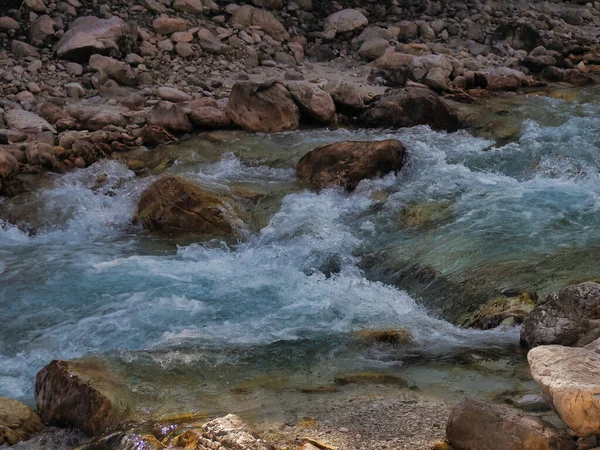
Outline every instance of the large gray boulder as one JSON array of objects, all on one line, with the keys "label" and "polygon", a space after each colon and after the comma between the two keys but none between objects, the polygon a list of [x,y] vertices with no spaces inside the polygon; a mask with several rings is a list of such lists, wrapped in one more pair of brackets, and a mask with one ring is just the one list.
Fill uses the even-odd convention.
[{"label": "large gray boulder", "polygon": [[283,26],[271,12],[248,5],[244,5],[237,9],[230,20],[230,24],[248,29],[252,26],[257,26],[274,39],[278,41],[289,39],[289,34],[285,27]]},{"label": "large gray boulder", "polygon": [[56,51],[58,58],[78,62],[87,62],[92,54],[98,54],[114,56],[118,56],[121,51],[120,46],[127,42],[131,43],[136,41],[136,27],[127,25],[123,20],[115,16],[108,19],[103,19],[93,16],[84,16],[75,20],[69,29],[59,41],[56,46]]},{"label": "large gray boulder", "polygon": [[568,346],[583,346],[590,343],[600,337],[600,284],[592,282],[588,282],[579,284],[568,286],[538,302],[536,306],[524,322],[521,331],[521,344],[528,348],[544,345],[556,344]]},{"label": "large gray boulder", "polygon": [[330,34],[334,36],[338,33],[348,32],[356,30],[365,26],[368,24],[368,19],[359,11],[355,9],[345,9],[332,14],[325,19],[324,30],[326,34]]}]

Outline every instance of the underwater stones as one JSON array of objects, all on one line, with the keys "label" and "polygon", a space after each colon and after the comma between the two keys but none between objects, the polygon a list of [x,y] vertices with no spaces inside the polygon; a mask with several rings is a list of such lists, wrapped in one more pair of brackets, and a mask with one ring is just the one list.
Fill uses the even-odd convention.
[{"label": "underwater stones", "polygon": [[412,345],[414,341],[413,337],[409,331],[401,329],[392,329],[390,330],[361,330],[355,333],[357,336],[363,339],[367,342],[372,343],[387,344],[396,347],[404,347]]},{"label": "underwater stones", "polygon": [[334,383],[339,385],[360,384],[369,384],[392,385],[403,387],[409,386],[405,379],[391,374],[376,372],[360,372],[356,373],[340,374],[335,376]]},{"label": "underwater stones", "polygon": [[555,345],[537,347],[529,351],[527,357],[532,376],[540,388],[544,397],[550,400],[563,421],[579,436],[587,436],[600,433],[600,354],[594,352],[584,348],[567,347]]},{"label": "underwater stones", "polygon": [[459,127],[459,121],[455,112],[450,110],[447,104],[432,90],[426,87],[419,87],[413,86],[399,89],[391,90],[370,106],[359,118],[359,123],[364,126],[371,127],[410,127],[420,125],[428,125],[432,128],[437,130],[456,131]]},{"label": "underwater stones", "polygon": [[590,343],[600,337],[600,284],[592,282],[588,282],[579,284],[568,286],[559,291],[548,296],[539,302],[524,322],[521,331],[521,344],[528,348],[532,348],[541,345],[557,344],[569,346],[583,346]]},{"label": "underwater stones", "polygon": [[350,191],[354,190],[361,180],[385,175],[391,172],[397,173],[403,166],[405,153],[405,146],[398,140],[385,140],[372,142],[348,141],[336,143],[316,148],[302,157],[297,166],[296,171],[299,178],[305,183],[316,188],[320,188],[340,186]]},{"label": "underwater stones", "polygon": [[193,182],[180,177],[172,176],[167,176],[150,185],[143,193],[138,202],[136,218],[145,229],[165,235],[195,234],[222,237],[237,236],[243,225],[230,204]]},{"label": "underwater stones", "polygon": [[400,222],[405,226],[418,228],[438,224],[451,218],[453,214],[453,210],[452,206],[449,202],[441,201],[430,202],[417,204],[411,204],[404,208],[400,216]]},{"label": "underwater stones", "polygon": [[446,431],[448,441],[454,450],[572,450],[576,448],[574,440],[564,431],[558,429],[537,417],[516,409],[486,401],[468,397],[462,400],[453,410],[448,421]]},{"label": "underwater stones", "polygon": [[124,381],[108,369],[107,365],[100,360],[92,359],[65,361],[55,360],[39,372],[36,377],[35,390],[35,397],[40,415],[49,425],[74,427],[91,436],[102,434],[130,418],[133,411],[133,403],[131,394]]},{"label": "underwater stones", "polygon": [[227,113],[234,123],[248,131],[259,132],[275,132],[293,130],[298,128],[300,119],[300,112],[287,88],[278,80],[265,83],[257,83],[247,82],[234,84],[227,106]]},{"label": "underwater stones", "polygon": [[40,417],[32,408],[18,401],[8,398],[0,397],[0,447],[14,445],[21,441],[28,440],[35,434],[41,431],[44,427]]},{"label": "underwater stones", "polygon": [[486,330],[501,326],[512,326],[522,323],[535,307],[537,296],[529,292],[523,292],[515,296],[501,296],[493,299],[484,305],[474,313],[469,316],[462,325],[468,327]]}]

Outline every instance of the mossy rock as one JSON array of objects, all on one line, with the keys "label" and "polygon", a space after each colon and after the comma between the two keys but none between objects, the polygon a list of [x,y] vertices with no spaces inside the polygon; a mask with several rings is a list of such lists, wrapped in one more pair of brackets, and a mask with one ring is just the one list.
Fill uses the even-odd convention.
[{"label": "mossy rock", "polygon": [[355,333],[359,337],[370,343],[387,344],[396,347],[404,347],[411,346],[414,342],[413,337],[409,331],[402,329],[389,329],[387,330],[361,330]]},{"label": "mossy rock", "polygon": [[495,328],[499,326],[514,326],[522,323],[535,307],[537,299],[537,294],[526,291],[514,296],[501,296],[493,299],[484,305],[474,313],[464,316],[458,320],[459,324],[465,327],[472,328],[476,328],[485,330]]}]

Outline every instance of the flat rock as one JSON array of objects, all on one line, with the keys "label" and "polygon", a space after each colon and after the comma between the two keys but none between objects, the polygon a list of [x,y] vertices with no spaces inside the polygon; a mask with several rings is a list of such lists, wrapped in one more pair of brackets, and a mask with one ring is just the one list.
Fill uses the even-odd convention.
[{"label": "flat rock", "polygon": [[4,115],[4,121],[9,129],[27,132],[34,132],[49,131],[56,133],[55,128],[51,126],[48,122],[33,112],[13,109],[5,112]]},{"label": "flat rock", "polygon": [[186,102],[191,100],[191,97],[187,93],[175,88],[162,86],[157,89],[157,94],[161,99],[169,101],[175,103]]},{"label": "flat rock", "polygon": [[[38,414],[30,407],[18,401],[0,396],[0,447],[6,445],[11,446],[16,444],[21,441],[28,440],[34,435],[42,430],[44,426]],[[0,169],[2,164],[1,159],[1,149],[0,152]]]}]

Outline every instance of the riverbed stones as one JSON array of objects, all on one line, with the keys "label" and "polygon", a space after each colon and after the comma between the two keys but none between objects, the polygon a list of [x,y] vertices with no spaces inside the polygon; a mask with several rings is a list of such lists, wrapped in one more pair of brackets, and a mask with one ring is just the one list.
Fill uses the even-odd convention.
[{"label": "riverbed stones", "polygon": [[45,120],[33,112],[23,110],[13,109],[4,113],[4,121],[9,129],[16,130],[28,133],[38,133],[44,131],[49,131],[56,133],[56,129]]},{"label": "riverbed stones", "polygon": [[0,397],[0,447],[14,445],[21,441],[27,440],[44,428],[42,421],[38,414],[30,407],[18,401],[4,397]]},{"label": "riverbed stones", "polygon": [[234,123],[247,130],[255,132],[275,132],[293,130],[298,128],[300,119],[300,112],[288,89],[279,80],[263,83],[257,83],[247,82],[234,84],[227,106],[227,113]]},{"label": "riverbed stones", "polygon": [[116,16],[107,19],[103,19],[93,16],[83,16],[74,21],[69,29],[59,41],[56,46],[56,50],[57,56],[61,59],[78,62],[87,62],[89,58],[92,54],[96,54],[116,56],[120,51],[119,47],[127,41],[132,42],[136,37],[132,27],[129,27],[123,20]]},{"label": "riverbed stones", "polygon": [[354,190],[362,179],[378,177],[385,175],[391,172],[397,173],[402,167],[404,163],[405,147],[399,140],[385,140],[383,141],[368,142],[350,141],[340,142],[316,148],[302,157],[297,166],[296,171],[299,178],[308,185],[315,188],[342,187],[349,191]]},{"label": "riverbed stones", "polygon": [[555,409],[567,425],[579,436],[586,436],[600,434],[600,354],[584,348],[551,345],[547,346],[539,346],[529,351],[528,356],[528,362],[532,376],[540,388],[544,396],[551,401]]},{"label": "riverbed stones", "polygon": [[321,88],[307,81],[294,81],[287,83],[287,87],[290,92],[292,97],[300,109],[301,112],[304,117],[322,124],[328,124],[333,120],[336,110],[334,102],[331,96]]},{"label": "riverbed stones", "polygon": [[458,117],[434,91],[426,87],[413,86],[404,88],[392,90],[369,107],[359,118],[359,123],[364,126],[371,127],[410,127],[418,125],[429,125],[432,129],[451,131],[456,131],[459,127]]},{"label": "riverbed stones", "polygon": [[537,417],[511,407],[500,405],[490,402],[468,397],[461,401],[453,410],[448,421],[446,431],[448,441],[454,450],[575,450],[576,444],[572,437],[568,435],[566,431],[558,429],[549,423]]},{"label": "riverbed stones", "polygon": [[502,326],[512,326],[520,324],[525,320],[534,308],[536,303],[536,296],[529,292],[523,292],[517,295],[504,295],[496,297],[484,305],[474,313],[467,318],[463,325],[467,327],[476,328],[486,330]]},{"label": "riverbed stones", "polygon": [[175,133],[186,132],[192,131],[193,127],[185,111],[181,107],[174,103],[166,101],[161,101],[152,107],[147,116],[147,120],[150,125],[158,126]]},{"label": "riverbed stones", "polygon": [[524,322],[521,331],[521,343],[526,347],[531,348],[541,345],[557,344],[569,346],[583,346],[592,342],[600,337],[600,284],[592,282],[588,282],[579,284],[568,286],[556,293],[550,295],[539,302]]},{"label": "riverbed stones", "polygon": [[0,177],[5,177],[17,172],[19,168],[19,164],[16,158],[9,152],[5,150],[0,147]]},{"label": "riverbed stones", "polygon": [[64,361],[56,360],[52,362],[37,374],[35,386],[35,397],[40,415],[49,425],[74,427],[91,436],[103,434],[126,420],[131,418],[134,408],[131,394],[124,381],[111,371],[103,361],[95,359],[80,359],[82,360]]},{"label": "riverbed stones", "polygon": [[235,212],[231,204],[197,184],[181,177],[167,176],[155,182],[145,190],[138,202],[136,218],[144,228],[150,231],[169,236],[187,234],[205,235],[219,237],[229,237],[238,235],[244,225]]},{"label": "riverbed stones", "polygon": [[101,54],[93,54],[89,59],[89,65],[92,70],[104,72],[110,78],[118,82],[119,84],[127,86],[134,86],[138,84],[138,81],[135,73],[129,64],[110,57],[99,55]]}]

